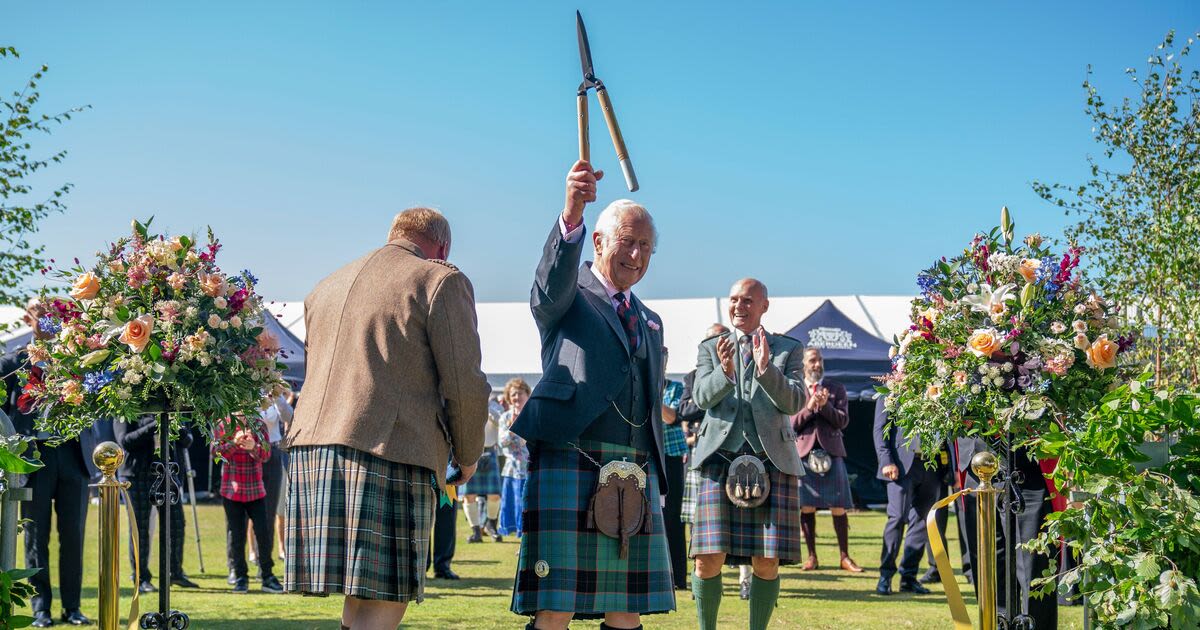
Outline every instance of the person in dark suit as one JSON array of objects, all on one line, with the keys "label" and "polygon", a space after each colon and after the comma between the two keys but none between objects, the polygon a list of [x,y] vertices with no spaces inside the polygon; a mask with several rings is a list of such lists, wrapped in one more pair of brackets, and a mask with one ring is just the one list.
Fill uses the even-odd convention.
[{"label": "person in dark suit", "polygon": [[926,467],[924,459],[919,450],[919,437],[914,437],[911,445],[901,426],[891,425],[882,395],[876,402],[873,436],[879,465],[877,477],[886,482],[888,499],[887,506],[887,520],[884,530],[880,566],[880,577],[875,591],[882,595],[891,594],[891,581],[897,570],[897,560],[903,539],[903,556],[900,563],[900,591],[918,594],[927,594],[931,592],[919,583],[917,575],[921,558],[927,539],[925,518],[937,498],[941,482],[936,471]]},{"label": "person in dark suit", "polygon": [[[807,571],[820,568],[816,553],[816,511],[821,508],[830,510],[840,552],[839,566],[844,570],[859,573],[864,570],[848,555],[848,538],[849,524],[847,510],[854,506],[845,462],[846,452],[842,433],[849,423],[848,397],[844,385],[831,379],[825,378],[823,358],[818,348],[809,347],[804,350],[804,383],[809,395],[806,404],[793,418],[794,430],[798,435],[795,448],[805,467],[806,474],[801,480],[801,526],[808,552],[808,557],[801,569]],[[829,469],[825,472],[814,472],[813,465],[816,459],[829,458]]]},{"label": "person in dark suit", "polygon": [[[128,493],[138,527],[138,538],[137,542],[139,575],[134,576],[135,586],[143,593],[155,592],[150,565],[150,555],[152,544],[150,536],[150,516],[153,503],[153,488],[157,478],[153,465],[157,461],[158,425],[155,416],[147,415],[138,419],[137,423],[115,422],[113,428],[116,443],[125,450],[126,456],[119,472],[121,480],[130,482]],[[189,579],[182,569],[183,552],[186,534],[182,501],[170,505],[171,537],[171,584],[186,588],[198,588],[198,584]],[[183,452],[193,442],[191,430],[185,426],[180,431],[178,439],[172,443],[172,462],[183,463]],[[130,557],[133,563],[133,542],[131,534]],[[177,475],[174,483],[179,484],[180,480]]]},{"label": "person in dark suit", "polygon": [[[56,517],[59,540],[59,587],[63,605],[62,621],[72,625],[87,625],[92,623],[80,610],[83,569],[83,546],[88,500],[88,483],[93,467],[91,455],[96,443],[91,430],[86,430],[77,438],[52,447],[45,441],[52,436],[35,428],[37,413],[29,397],[23,398],[17,371],[27,369],[37,376],[41,368],[30,364],[27,351],[23,348],[7,354],[0,361],[0,374],[4,375],[7,394],[2,410],[11,418],[16,433],[35,438],[43,467],[28,476],[26,486],[32,489],[32,500],[21,504],[21,517],[30,521],[24,531],[26,567],[43,569],[29,578],[35,593],[29,602],[33,615],[32,627],[48,627],[54,624],[51,611],[53,593],[50,582],[49,547],[52,511]],[[23,320],[33,328],[35,338],[46,339],[50,335],[41,330],[38,321],[46,312],[40,302],[30,302]]]},{"label": "person in dark suit", "polygon": [[[702,341],[699,348],[694,389],[695,404],[706,410],[690,467],[701,473],[690,551],[696,563],[692,581],[700,630],[715,630],[722,595],[721,572],[723,565],[752,565],[749,629],[766,629],[780,593],[779,565],[799,561],[800,551],[798,476],[805,474],[795,450],[790,416],[803,406],[806,392],[802,384],[801,343],[783,335],[768,335],[760,322],[769,305],[767,287],[759,281],[748,277],[735,283],[730,290],[729,319],[735,331]],[[734,460],[752,456],[770,484],[755,481],[754,487],[768,486],[764,502],[753,507],[740,505],[728,496],[726,488]]]},{"label": "person in dark suit", "polygon": [[[1050,492],[1040,466],[1023,448],[1016,451],[1016,467],[1022,478],[1017,486],[1025,504],[1025,510],[1017,515],[1015,538],[1018,546],[1036,537],[1048,515],[1053,511]],[[1032,580],[1041,576],[1052,561],[1057,563],[1057,558],[1032,554],[1018,548],[1016,566],[1021,613],[1029,615],[1034,620],[1036,630],[1058,628],[1057,599],[1052,595],[1041,597],[1031,597],[1029,588]],[[958,438],[955,444],[955,463],[966,488],[979,487],[978,479],[970,469],[971,459],[976,453],[991,450],[981,438]],[[963,518],[959,518],[960,534],[966,541],[972,560],[978,558],[980,548],[977,532],[977,515],[976,498],[972,495],[964,495],[965,508]],[[1005,538],[1011,534],[1005,530],[1005,519],[997,517],[996,535],[997,605],[1002,612],[1006,608]],[[972,583],[977,587],[978,576],[972,571]],[[997,453],[1003,467],[1006,458]],[[997,484],[1001,489],[1006,488],[1006,484]]]},{"label": "person in dark suit", "polygon": [[[527,628],[566,628],[572,618],[605,618],[601,628],[640,628],[640,615],[673,611],[675,602],[660,496],[666,493],[661,407],[663,380],[663,321],[630,291],[645,274],[658,239],[653,219],[645,208],[629,200],[614,201],[599,215],[591,241],[595,263],[579,265],[585,246],[584,207],[596,198],[596,184],[603,175],[581,160],[568,173],[565,206],[550,231],[536,272],[531,295],[531,310],[541,338],[543,375],[511,429],[527,440],[530,453],[521,543],[511,611],[534,618]],[[591,496],[596,490],[601,466],[623,460],[638,465],[645,473],[645,525],[622,543],[590,528],[587,516]]]}]

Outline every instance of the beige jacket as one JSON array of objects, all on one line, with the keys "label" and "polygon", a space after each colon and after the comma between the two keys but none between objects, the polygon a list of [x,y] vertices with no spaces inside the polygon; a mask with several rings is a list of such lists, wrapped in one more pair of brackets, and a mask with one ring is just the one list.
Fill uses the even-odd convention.
[{"label": "beige jacket", "polygon": [[448,263],[426,259],[419,247],[405,240],[394,240],[323,279],[305,300],[306,346],[306,379],[288,436],[290,446],[341,444],[373,454],[389,461],[430,468],[442,482],[451,448],[460,463],[473,464],[481,455],[490,389],[481,368],[481,355],[472,285],[465,275]]}]

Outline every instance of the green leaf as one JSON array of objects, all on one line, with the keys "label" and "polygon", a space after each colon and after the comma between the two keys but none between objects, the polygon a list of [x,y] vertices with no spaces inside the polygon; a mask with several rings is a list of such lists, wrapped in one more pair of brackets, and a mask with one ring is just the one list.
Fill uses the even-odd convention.
[{"label": "green leaf", "polygon": [[0,448],[0,470],[3,470],[20,474],[29,474],[38,470],[43,467],[43,463],[24,459],[5,448]]},{"label": "green leaf", "polygon": [[13,569],[6,572],[13,580],[27,580],[43,570],[39,568],[24,568],[22,569]]}]

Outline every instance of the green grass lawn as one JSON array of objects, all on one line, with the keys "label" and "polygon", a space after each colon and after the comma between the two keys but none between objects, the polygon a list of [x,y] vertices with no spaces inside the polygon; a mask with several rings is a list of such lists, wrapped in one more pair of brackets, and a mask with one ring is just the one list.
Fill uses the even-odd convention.
[{"label": "green grass lawn", "polygon": [[[870,512],[851,515],[851,554],[867,571],[856,576],[836,569],[804,573],[794,568],[784,568],[780,603],[772,622],[772,628],[852,630],[857,629],[948,628],[952,626],[940,585],[932,585],[933,594],[927,596],[895,595],[885,598],[874,594],[884,515]],[[341,597],[317,598],[262,594],[253,583],[250,595],[230,594],[224,555],[224,517],[220,505],[200,505],[200,519],[206,572],[199,572],[190,510],[184,510],[189,520],[184,568],[202,587],[198,590],[172,589],[173,607],[190,614],[193,628],[224,630],[251,628],[290,630],[337,629],[341,606]],[[460,513],[458,545],[454,568],[464,579],[457,583],[430,579],[424,603],[410,607],[404,628],[522,628],[525,619],[508,612],[518,542],[465,544],[468,531]],[[91,617],[97,616],[98,508],[91,506],[88,516],[83,612]],[[736,570],[726,570],[726,591],[721,610],[721,628],[744,629],[748,615],[748,605],[737,597]],[[695,608],[688,592],[678,592],[676,613],[645,618],[646,628],[695,629]],[[818,516],[819,553],[825,566],[833,566],[838,555],[828,515]],[[1061,609],[1061,628],[1081,628],[1081,610],[1077,607]],[[133,591],[128,581],[123,581],[121,610],[127,610]],[[157,593],[142,597],[142,611],[157,608]],[[952,520],[950,546],[957,566],[957,544]],[[572,627],[597,628],[599,622],[576,622]],[[52,559],[52,583],[57,584],[57,558]],[[122,555],[122,575],[129,575],[127,556]],[[61,607],[56,593],[53,615],[58,616]],[[152,567],[157,579],[157,553],[153,553]],[[969,598],[968,607],[975,619],[974,600]],[[973,591],[960,579],[966,597]],[[56,544],[52,539],[52,555],[57,555]]]}]

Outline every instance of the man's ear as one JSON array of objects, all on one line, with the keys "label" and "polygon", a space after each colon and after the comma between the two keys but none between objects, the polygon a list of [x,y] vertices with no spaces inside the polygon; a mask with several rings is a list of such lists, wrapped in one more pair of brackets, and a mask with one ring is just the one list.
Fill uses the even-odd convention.
[{"label": "man's ear", "polygon": [[770,305],[769,299],[764,299],[764,306],[763,310],[764,314],[768,309],[769,311],[769,303]]},{"label": "man's ear", "polygon": [[594,252],[596,255],[600,255],[603,250],[603,234],[599,232],[593,232],[592,236],[593,240]]}]

